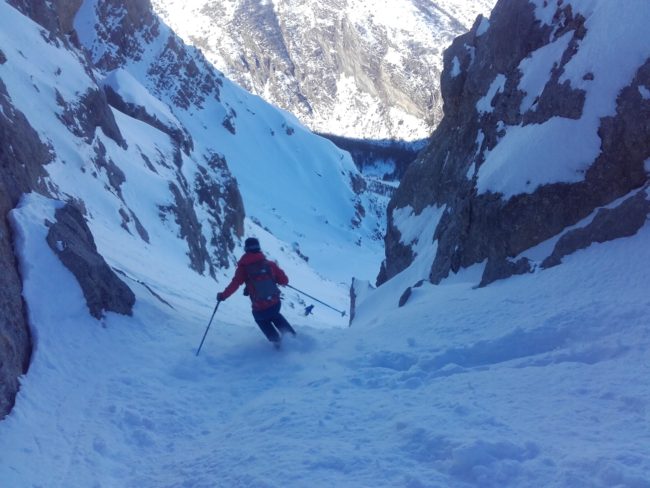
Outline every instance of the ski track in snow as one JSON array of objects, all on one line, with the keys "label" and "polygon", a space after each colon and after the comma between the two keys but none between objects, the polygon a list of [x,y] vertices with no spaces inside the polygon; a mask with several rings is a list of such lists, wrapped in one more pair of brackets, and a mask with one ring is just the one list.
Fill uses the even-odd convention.
[{"label": "ski track in snow", "polygon": [[359,318],[351,328],[319,328],[313,319],[291,315],[299,337],[286,339],[279,353],[267,343],[244,308],[236,324],[224,319],[235,303],[227,301],[219,309],[199,357],[194,356],[210,315],[214,284],[195,290],[189,276],[168,284],[152,278],[149,284],[174,307],[163,304],[142,285],[132,285],[138,297],[133,319],[111,314],[100,324],[81,310],[69,321],[66,301],[41,304],[32,295],[35,289],[57,294],[48,281],[55,272],[62,295],[69,294],[67,270],[49,261],[37,231],[27,232],[23,251],[32,260],[25,292],[37,325],[37,349],[12,413],[0,425],[0,478],[13,487],[130,487],[523,486],[647,486],[650,458],[647,445],[650,429],[647,423],[650,334],[647,327],[650,305],[647,293],[650,277],[626,256],[648,263],[650,230],[647,226],[639,235],[578,252],[559,267],[477,289],[460,277],[438,286],[416,287],[406,307],[397,309],[392,302],[402,284],[391,282],[368,296],[360,305]]}]

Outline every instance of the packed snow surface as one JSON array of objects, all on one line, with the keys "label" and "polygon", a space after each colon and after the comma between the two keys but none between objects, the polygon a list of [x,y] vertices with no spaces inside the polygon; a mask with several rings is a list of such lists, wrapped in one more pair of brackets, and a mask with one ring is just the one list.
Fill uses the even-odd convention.
[{"label": "packed snow surface", "polygon": [[650,275],[642,264],[650,261],[649,226],[633,237],[592,246],[567,258],[561,266],[476,289],[477,275],[469,269],[438,286],[415,287],[407,304],[399,309],[395,302],[408,278],[397,277],[366,296],[350,329],[325,324],[329,310],[316,304],[317,316],[305,317],[287,310],[299,337],[285,339],[282,351],[274,351],[256,328],[243,302],[227,301],[220,305],[199,357],[195,353],[213,309],[214,283],[179,266],[169,270],[145,268],[136,259],[124,257],[120,266],[159,295],[130,280],[137,297],[133,318],[110,314],[100,322],[89,316],[79,286],[46,245],[44,218],[52,219],[56,203],[32,194],[12,214],[36,349],[12,413],[0,425],[0,479],[9,487],[105,487],[458,486],[647,486],[650,464],[648,410]]}]

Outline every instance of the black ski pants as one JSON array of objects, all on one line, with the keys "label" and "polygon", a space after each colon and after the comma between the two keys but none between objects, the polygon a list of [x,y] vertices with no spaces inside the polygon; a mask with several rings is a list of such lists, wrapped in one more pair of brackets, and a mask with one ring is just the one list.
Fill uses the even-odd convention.
[{"label": "black ski pants", "polygon": [[252,310],[253,315],[257,324],[269,341],[274,342],[279,342],[281,338],[279,334],[291,333],[292,335],[296,335],[295,331],[283,315],[280,312],[281,302],[266,309],[259,311]]}]

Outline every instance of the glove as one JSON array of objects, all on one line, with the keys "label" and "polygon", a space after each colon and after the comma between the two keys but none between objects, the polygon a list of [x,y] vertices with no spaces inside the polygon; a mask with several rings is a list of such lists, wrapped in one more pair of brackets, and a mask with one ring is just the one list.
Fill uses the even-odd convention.
[{"label": "glove", "polygon": [[224,301],[225,299],[223,292],[219,292],[216,297],[218,302]]},{"label": "glove", "polygon": [[245,287],[243,291],[243,295],[245,296],[249,296],[249,291],[247,287]]}]

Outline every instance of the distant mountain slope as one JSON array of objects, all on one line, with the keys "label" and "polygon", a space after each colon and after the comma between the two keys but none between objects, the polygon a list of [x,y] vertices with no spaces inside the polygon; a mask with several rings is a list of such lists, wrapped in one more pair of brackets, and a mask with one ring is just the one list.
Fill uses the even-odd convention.
[{"label": "distant mountain slope", "polygon": [[293,113],[312,129],[318,132],[357,138],[417,140],[428,137],[431,125],[438,122],[442,115],[439,82],[443,51],[456,36],[467,31],[479,13],[487,14],[495,0],[463,1],[400,0],[388,2],[365,0],[275,0],[271,2],[255,0],[231,0],[224,2],[165,0],[153,0],[156,10],[185,40],[200,48],[212,63],[248,90]]},{"label": "distant mountain slope", "polygon": [[499,0],[491,16],[476,24],[470,32],[456,39],[445,55],[445,69],[441,80],[446,114],[425,150],[409,168],[389,206],[389,228],[386,239],[386,260],[379,279],[380,283],[403,272],[411,274],[411,285],[424,278],[437,283],[462,269],[478,263],[485,267],[482,284],[512,275],[559,264],[566,255],[594,243],[634,234],[645,223],[650,207],[645,191],[650,171],[650,51],[646,30],[650,19],[650,3],[644,0],[629,1],[623,9],[616,2],[588,1]]}]

